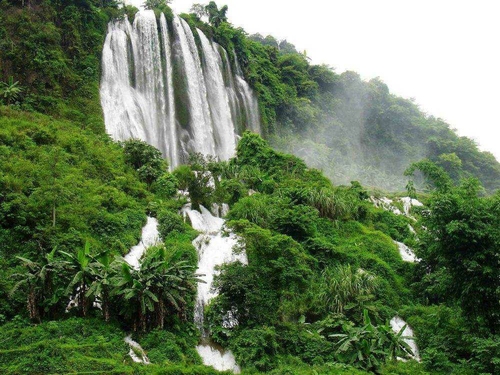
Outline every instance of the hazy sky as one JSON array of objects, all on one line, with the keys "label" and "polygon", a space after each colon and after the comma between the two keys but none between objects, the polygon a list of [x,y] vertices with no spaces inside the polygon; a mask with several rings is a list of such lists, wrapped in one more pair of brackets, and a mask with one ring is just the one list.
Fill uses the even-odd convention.
[{"label": "hazy sky", "polygon": [[[313,0],[216,0],[220,7],[225,4],[229,6],[228,17],[230,22],[245,29],[249,33],[271,34],[279,39],[287,39],[301,51],[306,50],[313,63],[325,63],[335,68],[338,73],[348,70],[358,71],[364,79],[368,79],[379,76],[390,88],[392,92],[407,98],[415,98],[422,110],[446,121],[461,134],[475,139],[483,150],[491,151],[500,161],[500,1],[494,0]],[[172,6],[178,12],[188,11],[193,2],[205,3],[209,1],[173,0]]]}]

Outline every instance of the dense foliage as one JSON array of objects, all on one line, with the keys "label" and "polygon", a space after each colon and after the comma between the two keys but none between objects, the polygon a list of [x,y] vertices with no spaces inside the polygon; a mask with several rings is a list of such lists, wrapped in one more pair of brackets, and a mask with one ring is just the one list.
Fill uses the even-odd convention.
[{"label": "dense foliage", "polygon": [[[197,234],[178,212],[190,199],[191,207],[230,204],[226,227],[237,234],[248,258],[248,265],[237,263],[223,265],[214,285],[219,294],[205,309],[206,327],[212,341],[232,350],[245,374],[430,374],[498,374],[500,362],[499,299],[500,195],[484,195],[500,187],[500,166],[491,154],[479,152],[472,140],[458,137],[443,121],[423,114],[414,103],[394,96],[378,78],[364,83],[355,72],[336,74],[328,66],[315,66],[289,42],[258,35],[251,36],[227,23],[226,6],[195,4],[191,14],[183,15],[192,27],[198,27],[226,48],[234,64],[237,60],[258,96],[265,133],[279,149],[293,151],[306,160],[276,151],[260,136],[246,132],[238,144],[236,157],[224,163],[198,154],[171,173],[158,150],[137,139],[118,144],[105,135],[98,95],[100,53],[108,19],[137,11],[129,7],[119,8],[114,1],[3,0],[0,4],[0,130],[0,335],[0,370],[6,374],[83,372],[165,374],[214,374],[219,372],[203,365],[195,349],[200,337],[193,320],[198,258],[192,243]],[[430,193],[421,197],[427,207],[413,207],[406,215],[375,207],[367,190],[356,180],[347,186],[334,186],[331,181],[350,182],[351,176],[378,187],[402,190],[406,183],[411,197],[416,197],[415,187],[426,187]],[[162,243],[147,249],[137,269],[122,258],[138,241],[147,216],[157,218]],[[413,361],[402,331],[393,332],[388,321],[398,313],[414,327],[423,363]],[[130,331],[146,351],[152,364],[147,366],[132,363],[123,339]],[[414,248],[420,261],[414,264],[403,261],[394,240]],[[172,15],[167,0],[149,0],[146,7]],[[407,169],[407,177],[419,172],[409,184],[403,174],[411,162],[426,158]],[[238,324],[226,325],[228,311]],[[396,195],[394,202],[401,213],[405,211]]]},{"label": "dense foliage", "polygon": [[257,34],[249,36],[241,28],[235,28],[227,22],[210,20],[211,28],[199,20],[206,14],[195,6],[192,14],[184,16],[227,49],[232,59],[238,59],[247,79],[254,88],[258,96],[265,135],[270,137],[274,146],[283,151],[292,153],[304,159],[308,165],[321,169],[336,183],[348,183],[354,179],[368,185],[394,191],[403,190],[406,183],[403,173],[409,164],[426,157],[443,167],[457,182],[461,177],[474,176],[479,178],[485,188],[491,192],[500,188],[500,165],[491,153],[481,152],[471,139],[459,136],[443,120],[424,114],[412,100],[407,100],[390,93],[389,88],[378,78],[365,82],[354,72],[335,73],[329,66],[311,64],[306,54],[297,52],[294,46],[286,40],[278,41],[274,37]]}]

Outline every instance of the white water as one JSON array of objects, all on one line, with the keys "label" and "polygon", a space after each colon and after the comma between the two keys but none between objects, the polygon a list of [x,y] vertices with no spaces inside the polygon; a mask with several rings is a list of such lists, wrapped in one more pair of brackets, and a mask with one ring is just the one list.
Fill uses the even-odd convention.
[{"label": "white water", "polygon": [[167,87],[168,108],[166,108],[167,114],[167,123],[170,124],[168,134],[164,137],[169,149],[168,155],[172,166],[176,166],[180,164],[179,156],[178,143],[177,138],[178,140],[175,111],[174,91],[173,80],[173,70],[172,53],[170,45],[170,39],[168,31],[168,26],[164,15],[162,12],[160,19],[161,31],[163,38],[163,49],[165,56],[166,69],[165,70],[165,80]]},{"label": "white water", "polygon": [[219,149],[219,154],[223,160],[232,158],[236,145],[236,139],[229,101],[228,92],[225,87],[222,69],[222,60],[218,51],[206,37],[201,30],[197,30],[201,42],[204,59],[204,74],[207,86],[208,102],[210,105],[213,123],[219,125],[214,128],[214,138],[216,147]]},{"label": "white water", "polygon": [[390,199],[386,197],[377,198],[373,196],[369,198],[376,207],[384,209],[384,210],[392,212],[397,215],[401,215],[402,213],[398,208],[393,205],[393,200]]},{"label": "white water", "polygon": [[212,367],[219,371],[225,371],[229,370],[238,375],[241,371],[240,367],[236,363],[234,356],[231,351],[224,351],[212,345],[205,344],[203,345],[198,345],[196,348],[203,361],[204,364]]},{"label": "white water", "polygon": [[129,355],[132,359],[133,361],[137,363],[150,364],[150,361],[146,354],[140,345],[131,338],[131,336],[127,336],[124,340],[129,346],[130,348]]},{"label": "white water", "polygon": [[135,269],[139,269],[140,265],[140,260],[144,253],[145,253],[146,249],[159,243],[160,239],[158,229],[158,222],[156,218],[148,217],[146,225],[142,229],[142,234],[140,242],[136,246],[132,247],[129,253],[124,257],[125,261]]},{"label": "white water", "polygon": [[[243,104],[245,109],[245,114],[249,125],[249,129],[255,132],[259,133],[261,132],[260,125],[260,121],[258,116],[259,112],[257,99],[254,93],[248,84],[244,79],[242,70],[237,59],[235,59],[236,69],[236,75],[235,75],[237,86],[242,97]],[[236,54],[233,49],[233,53],[236,57]]]},{"label": "white water", "polygon": [[204,308],[213,298],[217,296],[217,292],[212,289],[212,285],[214,277],[218,272],[217,267],[221,265],[238,261],[244,264],[248,263],[246,255],[243,251],[233,251],[238,249],[238,238],[235,234],[230,233],[225,237],[223,233],[225,220],[214,216],[205,207],[201,206],[200,211],[192,210],[188,204],[183,209],[183,213],[189,218],[194,229],[198,230],[201,234],[192,242],[197,250],[199,258],[197,273],[205,275],[200,278],[206,283],[198,283],[197,297],[195,311],[195,322],[201,331],[204,338],[203,342],[196,348],[203,360],[204,364],[211,366],[220,371],[227,370],[231,370],[238,374],[240,370],[236,363],[234,356],[230,351],[225,351],[209,342],[203,328],[204,317],[203,312]]},{"label": "white water", "polygon": [[412,351],[412,356],[415,360],[420,361],[419,351],[416,342],[415,342],[413,330],[407,324],[404,320],[397,316],[391,319],[390,324],[392,329],[395,333],[399,333],[399,332],[406,324],[406,327],[402,335],[408,338],[403,340],[408,344]]},{"label": "white water", "polygon": [[403,202],[403,204],[404,212],[406,216],[411,217],[410,214],[410,209],[414,206],[423,206],[423,204],[419,201],[417,199],[413,199],[409,197],[404,197],[399,199]]},{"label": "white water", "polygon": [[[416,199],[413,199],[409,197],[405,197],[397,198],[393,200],[386,197],[377,198],[373,196],[369,198],[373,204],[377,207],[392,212],[397,215],[404,215],[410,218],[414,219],[410,213],[411,208],[415,206],[424,206],[421,202]],[[403,206],[403,212],[394,205],[394,201],[400,201]]]},{"label": "white water", "polygon": [[420,259],[416,257],[415,253],[406,245],[403,243],[396,241],[393,242],[398,246],[398,249],[403,260],[403,261],[415,263],[420,261]]},{"label": "white water", "polygon": [[100,93],[107,132],[116,140],[141,139],[158,148],[174,167],[186,161],[189,153],[194,152],[215,156],[222,160],[226,160],[234,155],[237,136],[245,129],[260,132],[259,110],[255,95],[243,77],[238,62],[235,58],[236,74],[234,74],[225,50],[208,39],[201,31],[197,31],[201,41],[201,49],[196,45],[194,35],[188,24],[176,15],[170,27],[163,14],[157,20],[153,11],[141,10],[136,15],[132,25],[127,18],[109,23],[102,58],[102,75]]},{"label": "white water", "polygon": [[184,65],[184,69],[183,73],[187,83],[188,103],[188,107],[190,111],[190,122],[191,138],[187,143],[186,152],[198,152],[205,154],[215,155],[215,146],[213,136],[213,125],[211,120],[209,104],[207,98],[207,92],[200,60],[193,33],[186,22],[176,15],[173,22],[174,34],[179,42],[175,46],[177,47]]}]

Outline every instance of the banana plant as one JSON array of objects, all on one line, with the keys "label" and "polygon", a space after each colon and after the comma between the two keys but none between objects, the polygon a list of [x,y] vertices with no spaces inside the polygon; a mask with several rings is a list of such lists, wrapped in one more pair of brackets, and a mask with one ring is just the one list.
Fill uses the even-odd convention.
[{"label": "banana plant", "polygon": [[388,325],[375,326],[372,323],[367,310],[364,310],[364,325],[360,327],[346,325],[344,333],[328,335],[330,339],[336,339],[334,346],[336,350],[335,353],[339,361],[349,363],[356,367],[369,371],[377,372],[381,365],[387,360],[393,360],[399,357],[407,358],[411,356],[412,350],[405,341],[406,337],[402,335],[406,326],[401,329],[398,333],[394,333]]},{"label": "banana plant", "polygon": [[14,82],[12,75],[7,82],[0,82],[0,95],[5,101],[8,107],[12,101],[20,98],[20,96],[24,90],[24,88],[20,86],[19,81]]},{"label": "banana plant", "polygon": [[13,278],[19,279],[10,292],[10,295],[13,295],[19,290],[23,289],[27,296],[27,308],[31,320],[41,322],[41,315],[45,312],[51,312],[52,307],[56,305],[59,299],[59,293],[55,293],[55,284],[54,280],[56,275],[62,270],[64,263],[56,258],[57,248],[56,246],[50,252],[45,254],[39,261],[34,261],[26,257],[16,256],[26,268],[26,272],[13,274]]},{"label": "banana plant", "polygon": [[89,241],[86,241],[85,246],[77,251],[76,255],[62,251],[60,252],[68,258],[68,267],[73,276],[73,277],[66,289],[66,293],[69,295],[75,295],[78,302],[78,306],[81,310],[83,316],[87,315],[89,304],[89,299],[86,295],[90,284],[92,283],[94,276],[90,266],[92,259],[90,252],[90,245]]}]

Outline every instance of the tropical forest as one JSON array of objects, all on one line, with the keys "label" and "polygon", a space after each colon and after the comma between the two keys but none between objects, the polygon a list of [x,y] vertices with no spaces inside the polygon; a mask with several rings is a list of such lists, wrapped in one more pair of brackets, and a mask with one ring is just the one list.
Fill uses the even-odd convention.
[{"label": "tropical forest", "polygon": [[188,13],[174,13],[171,0],[147,0],[140,5],[113,0],[0,0],[0,374],[117,374],[212,375],[216,374],[463,375],[500,374],[500,164],[490,152],[481,151],[474,140],[459,135],[447,122],[422,111],[414,100],[399,97],[379,78],[366,80],[354,71],[337,72],[328,65],[316,65],[289,41],[245,31],[228,20],[228,6],[214,2],[193,4]]}]

